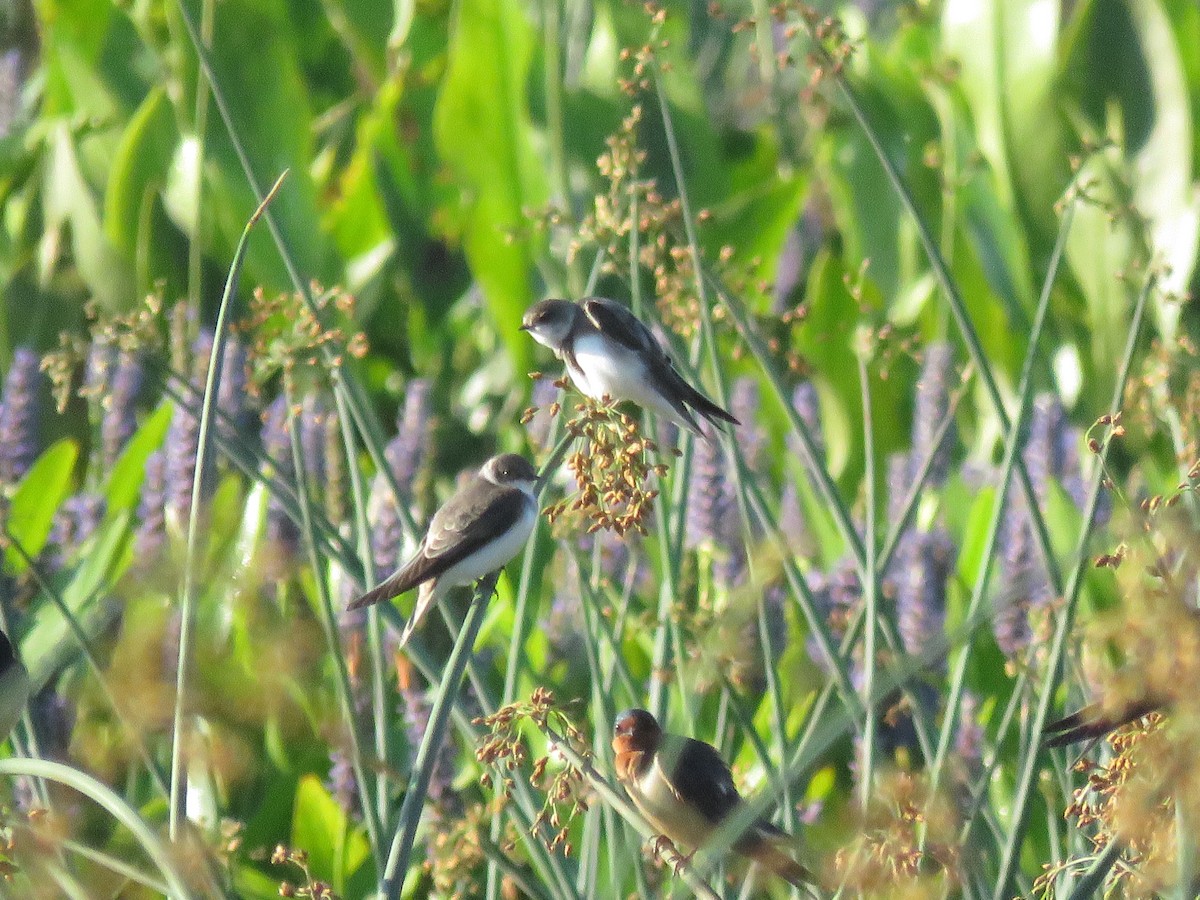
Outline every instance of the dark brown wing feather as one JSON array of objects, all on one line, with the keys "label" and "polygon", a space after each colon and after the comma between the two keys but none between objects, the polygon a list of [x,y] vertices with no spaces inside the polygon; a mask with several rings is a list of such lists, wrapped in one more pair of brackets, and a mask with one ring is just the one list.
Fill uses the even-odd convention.
[{"label": "dark brown wing feather", "polygon": [[680,798],[693,806],[716,826],[741,803],[741,798],[736,788],[729,768],[715,749],[709,744],[689,738],[668,736],[658,752],[664,771],[671,772],[670,779],[675,791]]},{"label": "dark brown wing feather", "polygon": [[1106,715],[1098,704],[1093,704],[1047,725],[1045,731],[1047,738],[1046,743],[1047,747],[1060,747],[1086,740],[1099,738],[1121,726],[1137,720],[1159,709],[1161,705],[1158,701],[1149,699],[1132,703],[1120,710]]},{"label": "dark brown wing feather", "polygon": [[425,581],[437,577],[478,550],[498,532],[511,525],[521,517],[528,499],[519,489],[495,487],[492,491],[460,491],[435,513],[419,550],[404,566],[378,586],[352,602],[348,608],[355,609],[405,593]]},{"label": "dark brown wing feather", "polygon": [[647,327],[623,305],[610,299],[599,297],[591,297],[583,299],[580,304],[585,314],[595,327],[614,340],[626,347],[637,352],[651,351],[661,357],[667,358],[664,350]]},{"label": "dark brown wing feather", "polygon": [[[670,737],[659,750],[660,756],[665,752],[674,757],[674,764],[667,770],[672,772],[671,780],[678,795],[697,809],[714,825],[718,825],[741,805],[742,801],[728,766],[712,745],[692,739]],[[791,836],[765,820],[751,825],[732,845],[735,851],[758,862],[799,888],[814,882],[812,874],[788,853]]]}]

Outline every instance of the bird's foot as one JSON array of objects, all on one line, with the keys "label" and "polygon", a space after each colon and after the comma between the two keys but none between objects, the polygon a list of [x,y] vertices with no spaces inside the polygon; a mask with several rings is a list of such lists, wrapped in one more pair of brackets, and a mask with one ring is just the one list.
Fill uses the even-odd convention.
[{"label": "bird's foot", "polygon": [[694,854],[683,854],[671,839],[665,835],[658,835],[652,840],[651,845],[654,854],[664,863],[671,866],[678,877],[681,868],[689,864]]}]

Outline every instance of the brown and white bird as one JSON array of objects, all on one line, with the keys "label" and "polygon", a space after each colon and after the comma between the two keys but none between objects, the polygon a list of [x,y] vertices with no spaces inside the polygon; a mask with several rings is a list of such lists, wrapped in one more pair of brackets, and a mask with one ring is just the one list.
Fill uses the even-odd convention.
[{"label": "brown and white bird", "polygon": [[590,297],[577,302],[560,299],[543,300],[526,311],[521,328],[563,360],[573,383],[584,394],[593,399],[629,400],[649,409],[702,437],[695,413],[715,426],[720,422],[740,424],[737,419],[684,380],[677,371],[670,357],[646,326],[619,302],[600,297]]},{"label": "brown and white bird", "polygon": [[533,530],[538,514],[536,495],[537,472],[525,458],[516,454],[503,454],[491,458],[435,513],[415,555],[398,570],[375,588],[350,603],[348,609],[356,609],[403,594],[415,587],[420,587],[416,606],[400,637],[401,647],[435,602],[451,588],[470,584],[506,565],[524,546]]},{"label": "brown and white bird", "polygon": [[[693,851],[710,841],[723,822],[743,804],[730,770],[715,748],[701,741],[664,732],[652,714],[643,709],[630,709],[617,716],[612,742],[618,779],[645,818],[675,844]],[[795,886],[802,887],[814,883],[813,875],[791,856],[792,837],[767,821],[752,822],[731,846],[737,852],[761,864]]]}]

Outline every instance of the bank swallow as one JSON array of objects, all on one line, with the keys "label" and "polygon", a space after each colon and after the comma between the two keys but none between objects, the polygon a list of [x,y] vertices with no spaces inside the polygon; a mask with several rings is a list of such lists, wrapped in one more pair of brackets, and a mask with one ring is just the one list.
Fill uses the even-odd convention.
[{"label": "bank swallow", "polygon": [[[653,715],[644,709],[630,709],[617,716],[612,739],[617,775],[633,802],[650,823],[678,846],[683,845],[693,851],[710,840],[725,819],[737,810],[743,802],[727,766],[714,747],[701,741],[663,732]],[[747,829],[732,845],[735,851],[761,864],[795,886],[803,887],[814,882],[813,876],[790,855],[791,836],[764,820],[747,825]]]},{"label": "bank swallow", "polygon": [[695,413],[715,426],[720,421],[739,425],[738,420],[684,380],[676,370],[670,357],[645,325],[621,304],[605,298],[590,297],[577,302],[559,299],[543,300],[526,311],[521,328],[563,360],[574,384],[585,395],[593,399],[631,400],[702,437]]},{"label": "bank swallow", "polygon": [[1107,711],[1099,704],[1091,704],[1065,717],[1047,725],[1045,729],[1047,747],[1060,747],[1087,740],[1094,740],[1162,708],[1162,702],[1151,699],[1130,702],[1120,709]]},{"label": "bank swallow", "polygon": [[24,710],[30,694],[30,683],[27,671],[22,663],[16,657],[13,646],[4,632],[0,630],[0,743],[6,739],[19,720]]},{"label": "bank swallow", "polygon": [[348,609],[355,609],[398,596],[419,585],[418,599],[413,613],[399,639],[403,645],[434,603],[451,588],[470,584],[506,565],[525,545],[536,522],[538,511],[535,490],[537,473],[527,459],[515,454],[503,454],[491,458],[435,513],[415,555],[397,571],[376,587],[352,602]]}]

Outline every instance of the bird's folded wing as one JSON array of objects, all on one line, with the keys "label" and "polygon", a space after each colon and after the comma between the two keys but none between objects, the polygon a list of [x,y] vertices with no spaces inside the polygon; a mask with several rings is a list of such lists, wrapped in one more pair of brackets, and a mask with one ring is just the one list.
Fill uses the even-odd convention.
[{"label": "bird's folded wing", "polygon": [[519,521],[525,510],[528,500],[526,494],[515,488],[498,489],[481,493],[461,493],[451,498],[432,518],[424,544],[424,554],[439,574],[466,558]]},{"label": "bird's folded wing", "polygon": [[666,355],[647,327],[620,303],[605,298],[593,297],[581,301],[582,309],[593,325],[605,335],[631,350],[638,352],[652,351],[661,357]]},{"label": "bird's folded wing", "polygon": [[1045,729],[1047,747],[1059,747],[1085,740],[1091,740],[1102,736],[1125,724],[1132,722],[1157,710],[1161,704],[1157,700],[1148,699],[1133,702],[1115,711],[1106,711],[1098,704],[1093,704],[1047,725]]},{"label": "bird's folded wing", "polygon": [[669,772],[672,785],[680,799],[690,804],[715,825],[719,823],[740,804],[740,798],[729,768],[716,750],[709,744],[689,738],[679,738],[664,743],[659,752],[664,770]]}]

